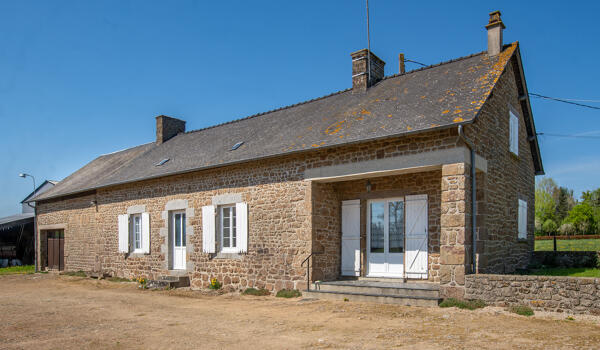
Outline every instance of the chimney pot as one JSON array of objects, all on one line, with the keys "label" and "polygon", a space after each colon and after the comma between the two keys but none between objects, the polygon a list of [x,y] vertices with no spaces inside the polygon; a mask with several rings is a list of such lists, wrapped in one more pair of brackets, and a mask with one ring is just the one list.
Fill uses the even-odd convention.
[{"label": "chimney pot", "polygon": [[[383,61],[367,49],[363,49],[358,51],[351,53],[352,61],[352,70],[353,92],[364,92],[371,86],[383,79],[385,62]],[[369,63],[366,57],[370,57],[370,81],[368,81],[369,73],[368,75]]]},{"label": "chimney pot", "polygon": [[503,30],[506,28],[501,19],[501,15],[500,11],[494,11],[489,14],[489,22],[486,26],[488,37],[488,55],[493,56],[498,54],[502,51],[503,43]]},{"label": "chimney pot", "polygon": [[156,116],[156,144],[159,145],[165,142],[180,133],[185,133],[185,121],[163,115]]},{"label": "chimney pot", "polygon": [[403,53],[400,53],[399,56],[399,74],[404,74],[405,72],[405,58]]}]

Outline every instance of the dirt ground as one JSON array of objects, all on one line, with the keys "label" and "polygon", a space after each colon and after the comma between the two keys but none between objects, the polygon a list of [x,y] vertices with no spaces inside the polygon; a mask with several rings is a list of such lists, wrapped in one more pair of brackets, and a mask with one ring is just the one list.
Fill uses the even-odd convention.
[{"label": "dirt ground", "polygon": [[530,349],[600,349],[600,318],[575,316],[575,321],[565,320],[566,314],[541,314],[528,318],[507,313],[500,308],[486,308],[475,312],[453,309],[407,307],[362,303],[242,296],[230,294],[216,296],[194,291],[157,291],[139,290],[134,283],[119,283],[48,274],[33,274],[14,276],[0,276],[0,349],[164,349],[168,348],[191,349],[388,349],[471,349],[478,348],[501,349],[525,348]]}]

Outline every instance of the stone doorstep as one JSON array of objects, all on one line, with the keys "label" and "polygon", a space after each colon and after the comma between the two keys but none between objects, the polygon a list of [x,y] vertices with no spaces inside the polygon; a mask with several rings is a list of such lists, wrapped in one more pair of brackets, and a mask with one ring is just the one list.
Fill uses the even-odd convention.
[{"label": "stone doorstep", "polygon": [[408,287],[399,288],[383,286],[367,286],[345,285],[338,285],[340,284],[332,285],[325,284],[316,286],[313,290],[316,291],[330,291],[343,293],[348,292],[353,293],[373,295],[391,296],[414,297],[424,297],[439,298],[440,294],[438,290],[415,288],[406,288]]},{"label": "stone doorstep", "polygon": [[312,290],[308,291],[304,290],[302,292],[305,297],[313,297],[319,299],[352,301],[370,302],[384,304],[392,304],[410,306],[437,307],[441,301],[441,298],[437,297],[409,296],[387,295],[365,293],[349,292],[323,291],[318,291]]},{"label": "stone doorstep", "polygon": [[157,279],[148,281],[147,288],[152,289],[160,289],[173,288],[190,287],[190,281],[188,276],[161,276]]}]

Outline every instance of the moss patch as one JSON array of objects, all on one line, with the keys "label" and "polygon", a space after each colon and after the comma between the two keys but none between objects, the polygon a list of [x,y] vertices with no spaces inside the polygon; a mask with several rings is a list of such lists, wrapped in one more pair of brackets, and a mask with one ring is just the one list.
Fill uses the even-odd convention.
[{"label": "moss patch", "polygon": [[509,308],[509,311],[516,314],[524,316],[530,316],[534,315],[534,311],[529,307],[527,306],[521,305],[519,306],[513,306]]},{"label": "moss patch", "polygon": [[270,292],[268,290],[261,288],[262,289],[250,288],[245,289],[242,294],[245,295],[261,296],[265,296],[270,295]]},{"label": "moss patch", "polygon": [[286,289],[282,289],[277,292],[276,297],[288,298],[292,298],[299,297],[302,295],[300,291],[293,289],[295,290]]},{"label": "moss patch", "polygon": [[473,310],[486,307],[485,301],[479,300],[460,300],[453,298],[449,298],[442,301],[439,306],[443,308],[452,307],[456,307],[462,309]]}]

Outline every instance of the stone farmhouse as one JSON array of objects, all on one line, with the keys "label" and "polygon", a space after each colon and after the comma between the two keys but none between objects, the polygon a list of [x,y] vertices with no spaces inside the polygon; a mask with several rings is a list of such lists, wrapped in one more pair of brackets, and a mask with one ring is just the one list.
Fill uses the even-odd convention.
[{"label": "stone farmhouse", "polygon": [[528,264],[533,248],[534,212],[534,177],[544,172],[518,42],[505,45],[502,40],[504,25],[498,12],[492,12],[487,27],[487,51],[392,76],[384,76],[384,62],[366,49],[351,53],[352,87],[323,97],[199,130],[186,131],[185,121],[161,115],[156,118],[156,141],[98,157],[37,198],[37,257],[40,268],[47,268],[47,237],[64,237],[64,268],[131,277],[185,276],[193,288],[207,287],[211,278],[217,278],[226,288],[304,289],[308,281],[379,278],[426,282],[438,286],[441,296],[464,296],[465,273],[510,273]]}]

